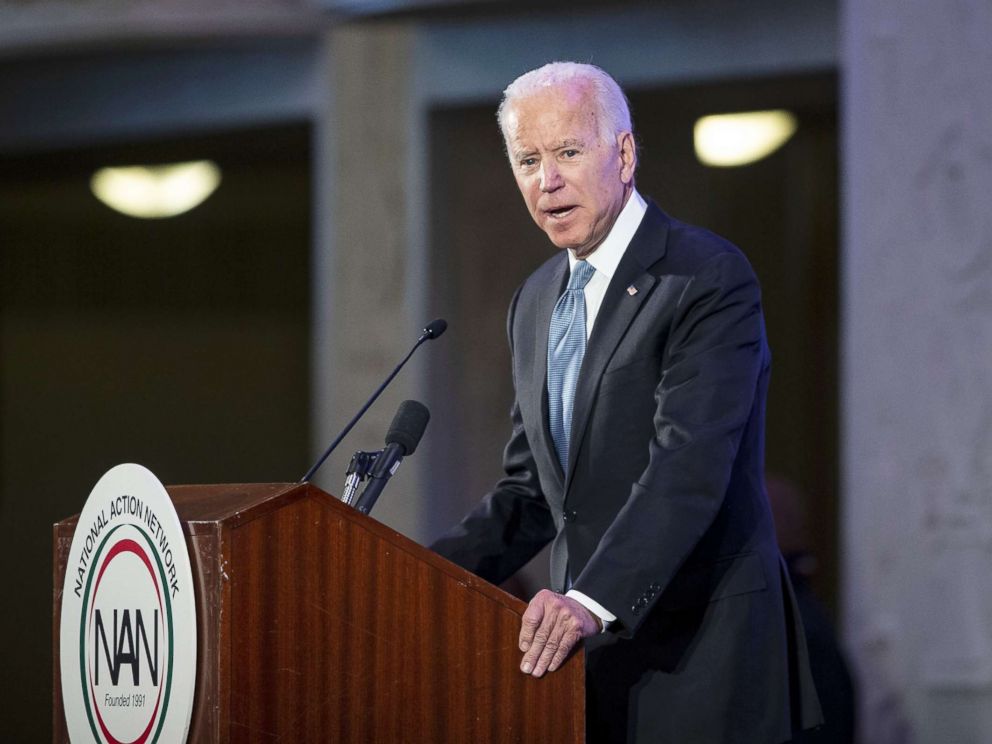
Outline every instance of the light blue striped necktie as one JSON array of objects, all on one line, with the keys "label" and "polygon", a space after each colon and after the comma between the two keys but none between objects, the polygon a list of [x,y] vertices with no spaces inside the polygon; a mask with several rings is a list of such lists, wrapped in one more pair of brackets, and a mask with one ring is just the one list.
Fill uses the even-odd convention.
[{"label": "light blue striped necktie", "polygon": [[552,315],[549,332],[547,371],[548,375],[549,425],[556,451],[563,470],[567,470],[569,442],[575,389],[586,346],[586,309],[584,288],[596,270],[586,260],[576,261],[566,289],[557,302]]}]

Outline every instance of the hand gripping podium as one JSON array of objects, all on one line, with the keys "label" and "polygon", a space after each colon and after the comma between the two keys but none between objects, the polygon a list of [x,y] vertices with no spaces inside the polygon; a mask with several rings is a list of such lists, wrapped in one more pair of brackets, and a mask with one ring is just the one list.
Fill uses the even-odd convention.
[{"label": "hand gripping podium", "polygon": [[[575,743],[584,741],[584,658],[579,650],[557,671],[537,680],[521,673],[517,637],[525,604],[309,484],[253,484],[168,487],[185,531],[192,564],[197,608],[197,679],[189,742],[453,742]],[[67,557],[78,517],[71,517],[54,526],[53,719],[54,741],[68,741],[59,671],[59,617]]]}]

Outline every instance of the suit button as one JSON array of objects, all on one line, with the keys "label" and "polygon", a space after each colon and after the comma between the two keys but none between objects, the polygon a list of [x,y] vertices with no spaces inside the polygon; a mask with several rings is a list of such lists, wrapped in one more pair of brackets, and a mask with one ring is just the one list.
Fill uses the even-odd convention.
[{"label": "suit button", "polygon": [[576,521],[577,515],[577,511],[570,509],[563,511],[563,520],[566,522],[572,522]]},{"label": "suit button", "polygon": [[635,615],[639,615],[641,611],[641,607],[637,605],[635,605],[631,607],[631,612]]},{"label": "suit button", "polygon": [[647,606],[648,602],[647,598],[643,596],[636,599],[635,606],[639,608],[643,608]]},{"label": "suit button", "polygon": [[652,583],[649,588],[653,593],[655,593],[659,592],[661,588],[659,584],[655,583]]}]

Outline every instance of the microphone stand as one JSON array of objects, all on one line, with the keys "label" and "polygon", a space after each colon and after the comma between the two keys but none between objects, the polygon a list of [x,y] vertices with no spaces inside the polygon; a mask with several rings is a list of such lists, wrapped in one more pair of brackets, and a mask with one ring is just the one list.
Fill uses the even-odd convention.
[{"label": "microphone stand", "polygon": [[308,482],[331,453],[351,430],[357,422],[374,402],[393,379],[421,344],[428,340],[436,337],[442,333],[447,324],[441,321],[445,325],[438,331],[432,330],[435,322],[428,326],[409,352],[377,389],[321,456],[301,479],[300,483]]},{"label": "microphone stand", "polygon": [[378,456],[382,454],[382,450],[374,452],[356,451],[352,458],[346,474],[345,486],[340,500],[347,505],[353,505],[359,484],[365,481],[371,470]]}]

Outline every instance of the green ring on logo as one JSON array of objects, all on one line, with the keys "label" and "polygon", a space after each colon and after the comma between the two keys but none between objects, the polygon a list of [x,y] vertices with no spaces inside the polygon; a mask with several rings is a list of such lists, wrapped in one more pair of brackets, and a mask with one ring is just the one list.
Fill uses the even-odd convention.
[{"label": "green ring on logo", "polygon": [[131,523],[125,523],[112,528],[101,542],[94,554],[83,598],[80,622],[79,656],[80,662],[80,682],[88,721],[95,739],[99,744],[102,740],[97,730],[86,689],[85,648],[85,624],[91,586],[96,566],[107,542],[114,533],[122,527],[129,526],[137,530],[146,541],[154,558],[160,574],[166,606],[168,642],[168,664],[163,706],[158,725],[152,739],[152,744],[157,742],[166,718],[170,696],[173,666],[174,636],[171,600],[164,568],[154,543],[146,532],[138,525]]}]

